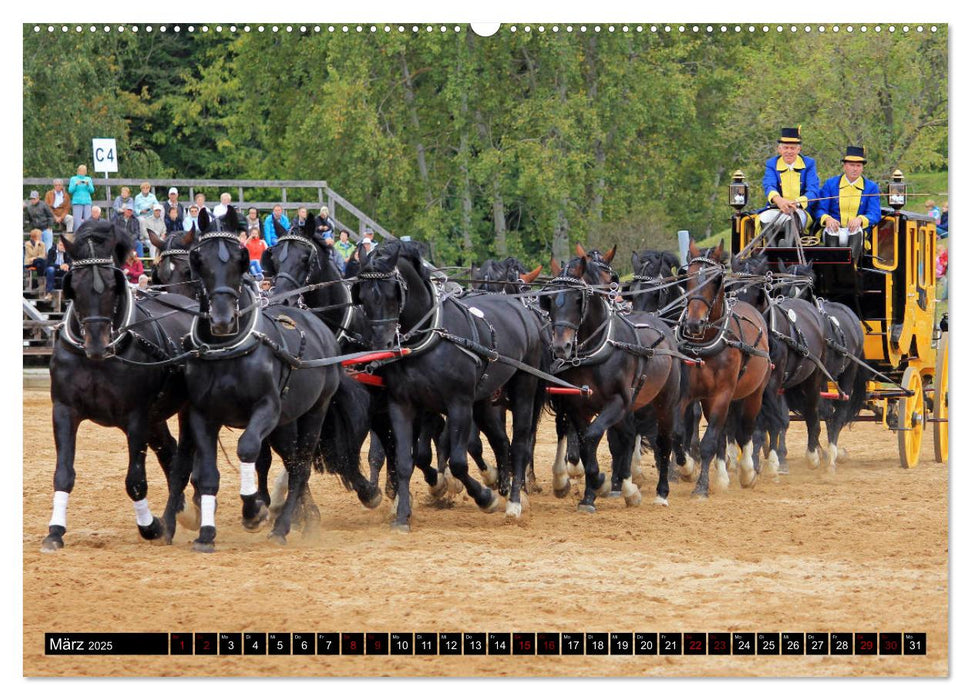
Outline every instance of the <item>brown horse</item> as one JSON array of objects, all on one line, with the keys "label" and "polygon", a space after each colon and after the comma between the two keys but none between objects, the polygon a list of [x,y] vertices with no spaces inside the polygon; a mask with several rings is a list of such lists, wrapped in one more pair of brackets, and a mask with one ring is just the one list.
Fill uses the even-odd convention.
[{"label": "brown horse", "polygon": [[[723,245],[703,253],[692,240],[689,247],[690,257],[686,274],[687,304],[678,325],[677,334],[681,352],[704,360],[704,365],[688,366],[682,389],[681,415],[693,401],[700,401],[708,424],[701,445],[701,471],[693,492],[695,497],[706,498],[709,491],[709,468],[712,458],[724,448],[726,419],[734,401],[739,414],[737,441],[743,447],[739,465],[739,481],[744,488],[755,484],[758,454],[753,454],[752,438],[771,370],[767,327],[760,312],[748,303],[725,299],[725,269],[721,261]],[[717,480],[722,487],[727,486],[728,476],[723,460],[719,460]]]}]

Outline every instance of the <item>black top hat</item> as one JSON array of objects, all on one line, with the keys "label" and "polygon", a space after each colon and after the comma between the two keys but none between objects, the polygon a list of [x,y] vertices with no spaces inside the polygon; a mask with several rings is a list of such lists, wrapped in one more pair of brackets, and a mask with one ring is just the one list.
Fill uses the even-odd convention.
[{"label": "black top hat", "polygon": [[859,146],[847,146],[846,150],[846,154],[843,159],[843,162],[859,162],[867,164],[865,147]]},{"label": "black top hat", "polygon": [[788,143],[801,144],[801,126],[794,128],[782,128],[780,137],[778,140],[779,143]]}]

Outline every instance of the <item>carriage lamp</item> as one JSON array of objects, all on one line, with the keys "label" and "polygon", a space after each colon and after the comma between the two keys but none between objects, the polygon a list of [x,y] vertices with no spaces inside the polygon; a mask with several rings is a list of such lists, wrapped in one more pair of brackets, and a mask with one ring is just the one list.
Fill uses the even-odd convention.
[{"label": "carriage lamp", "polygon": [[733,173],[731,182],[729,185],[729,205],[740,212],[746,205],[748,201],[748,194],[749,186],[745,181],[743,171],[737,170]]},{"label": "carriage lamp", "polygon": [[903,177],[903,173],[898,169],[893,172],[891,180],[888,186],[888,204],[895,210],[901,209],[906,203],[906,183]]}]

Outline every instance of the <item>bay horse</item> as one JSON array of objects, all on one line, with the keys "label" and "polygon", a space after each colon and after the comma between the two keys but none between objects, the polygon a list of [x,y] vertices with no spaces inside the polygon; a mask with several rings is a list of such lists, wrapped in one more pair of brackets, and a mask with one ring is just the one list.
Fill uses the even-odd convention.
[{"label": "bay horse", "polygon": [[[704,365],[687,365],[681,405],[682,416],[693,401],[699,401],[708,423],[701,445],[701,469],[692,495],[699,498],[707,498],[709,491],[709,469],[712,459],[725,444],[725,426],[732,403],[737,402],[738,417],[737,440],[742,447],[739,480],[743,488],[755,485],[758,455],[753,453],[752,439],[761,407],[763,394],[770,377],[769,334],[764,319],[757,309],[745,302],[725,299],[726,272],[722,262],[723,243],[703,253],[692,240],[689,245],[690,258],[686,272],[686,304],[677,328],[677,336],[680,350],[690,356],[703,359]],[[719,481],[727,483],[724,462],[719,460]]]},{"label": "bay horse", "polygon": [[[535,371],[546,363],[540,320],[520,303],[503,295],[480,295],[466,304],[435,287],[414,243],[388,241],[362,259],[352,293],[363,310],[368,326],[373,350],[411,349],[411,354],[381,366],[378,372],[386,387],[395,442],[398,485],[394,530],[409,531],[411,512],[409,485],[416,459],[412,446],[423,412],[445,414],[449,433],[449,463],[453,476],[460,481],[480,509],[490,513],[500,508],[499,496],[469,475],[467,452],[473,425],[479,425],[495,447],[499,465],[511,464],[512,479],[505,514],[518,518],[522,512],[521,494],[526,466],[530,462],[539,414],[546,397]],[[513,439],[511,447],[503,425],[499,433],[489,415],[491,401],[501,391],[508,397],[513,423]]]},{"label": "bay horse", "polygon": [[[102,426],[119,428],[126,433],[129,456],[125,490],[134,504],[138,529],[143,538],[172,540],[176,514],[184,509],[184,501],[170,498],[162,521],[152,513],[148,503],[145,466],[146,444],[155,452],[171,487],[173,475],[181,471],[177,464],[191,466],[192,451],[185,424],[186,389],[182,371],[163,362],[178,354],[180,338],[188,332],[195,303],[177,295],[144,296],[132,290],[121,268],[133,244],[123,226],[107,221],[87,220],[72,237],[62,236],[63,245],[74,261],[62,284],[69,306],[55,344],[50,364],[54,435],[57,454],[55,473],[53,513],[41,551],[53,551],[63,547],[68,499],[75,485],[75,453],[79,423],[88,419]],[[180,439],[178,445],[169,431],[165,420],[179,413]]]},{"label": "bay horse", "polygon": [[200,236],[192,243],[189,259],[193,276],[200,284],[200,316],[193,325],[187,344],[193,353],[187,360],[185,371],[190,403],[188,420],[198,455],[198,485],[201,496],[201,528],[192,548],[203,553],[214,551],[216,531],[214,516],[220,477],[216,462],[216,445],[220,428],[225,425],[244,429],[237,445],[244,527],[255,528],[267,515],[266,503],[259,498],[254,468],[265,439],[281,457],[290,479],[287,499],[272,528],[269,539],[283,545],[290,530],[292,515],[309,477],[310,463],[330,401],[338,387],[340,370],[336,365],[316,366],[308,362],[337,356],[338,347],[332,332],[311,313],[298,308],[278,306],[263,307],[255,282],[249,275],[249,254],[237,239],[237,215],[231,207],[222,219],[211,220],[204,210],[199,216]]},{"label": "bay horse", "polygon": [[[628,415],[650,407],[656,414],[658,437],[654,450],[658,474],[656,503],[666,505],[669,490],[667,473],[673,437],[677,427],[681,372],[673,333],[657,315],[640,312],[618,313],[615,304],[615,275],[609,267],[617,246],[603,256],[590,256],[578,245],[578,256],[562,267],[554,260],[550,261],[554,277],[540,292],[541,306],[548,313],[552,331],[553,368],[557,376],[573,384],[591,388],[590,395],[560,395],[552,402],[558,415],[565,416],[578,439],[585,479],[584,494],[577,508],[580,512],[595,513],[595,496],[608,494],[611,484],[599,470],[596,451],[605,431],[616,426],[619,431],[611,446],[615,470],[628,506],[640,504],[640,494],[630,477],[630,463],[635,437],[633,423],[623,424]],[[569,494],[570,484],[565,462],[566,439],[560,434],[554,469],[554,495],[561,498]]]}]

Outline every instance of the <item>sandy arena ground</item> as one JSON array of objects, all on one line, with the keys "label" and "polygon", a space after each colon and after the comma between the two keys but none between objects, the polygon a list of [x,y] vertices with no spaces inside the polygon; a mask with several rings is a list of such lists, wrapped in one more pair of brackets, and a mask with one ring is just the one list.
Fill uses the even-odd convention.
[{"label": "sandy arena ground", "polygon": [[[66,547],[56,554],[39,553],[50,516],[55,451],[52,439],[24,444],[24,674],[30,676],[905,676],[940,676],[948,674],[948,468],[934,463],[932,436],[926,430],[922,464],[907,472],[898,466],[895,433],[861,422],[843,435],[851,459],[832,478],[806,468],[803,426],[796,422],[790,435],[791,474],[743,492],[733,474],[731,488],[702,502],[689,499],[690,484],[674,483],[668,509],[652,505],[653,485],[645,488],[644,506],[627,509],[622,499],[600,499],[595,516],[576,512],[577,492],[562,501],[552,497],[550,465],[556,448],[552,422],[547,416],[541,426],[536,453],[537,475],[544,492],[531,497],[522,521],[481,513],[463,493],[450,509],[429,506],[420,477],[412,481],[417,503],[410,535],[391,532],[389,501],[369,512],[331,476],[313,475],[310,486],[323,514],[319,537],[309,540],[294,532],[284,549],[240,527],[234,433],[222,433],[233,466],[220,454],[222,477],[216,554],[202,555],[190,550],[191,533],[180,529],[171,547],[140,540],[124,485],[126,450],[122,432],[84,423],[79,434],[76,486],[69,505]],[[927,632],[927,656],[852,656],[376,657],[299,656],[233,657],[53,657],[42,654],[45,631],[323,632],[572,631]],[[47,390],[24,390],[24,435],[50,435],[51,407]],[[165,483],[153,454],[149,456],[150,502],[156,515],[164,508]]]}]

